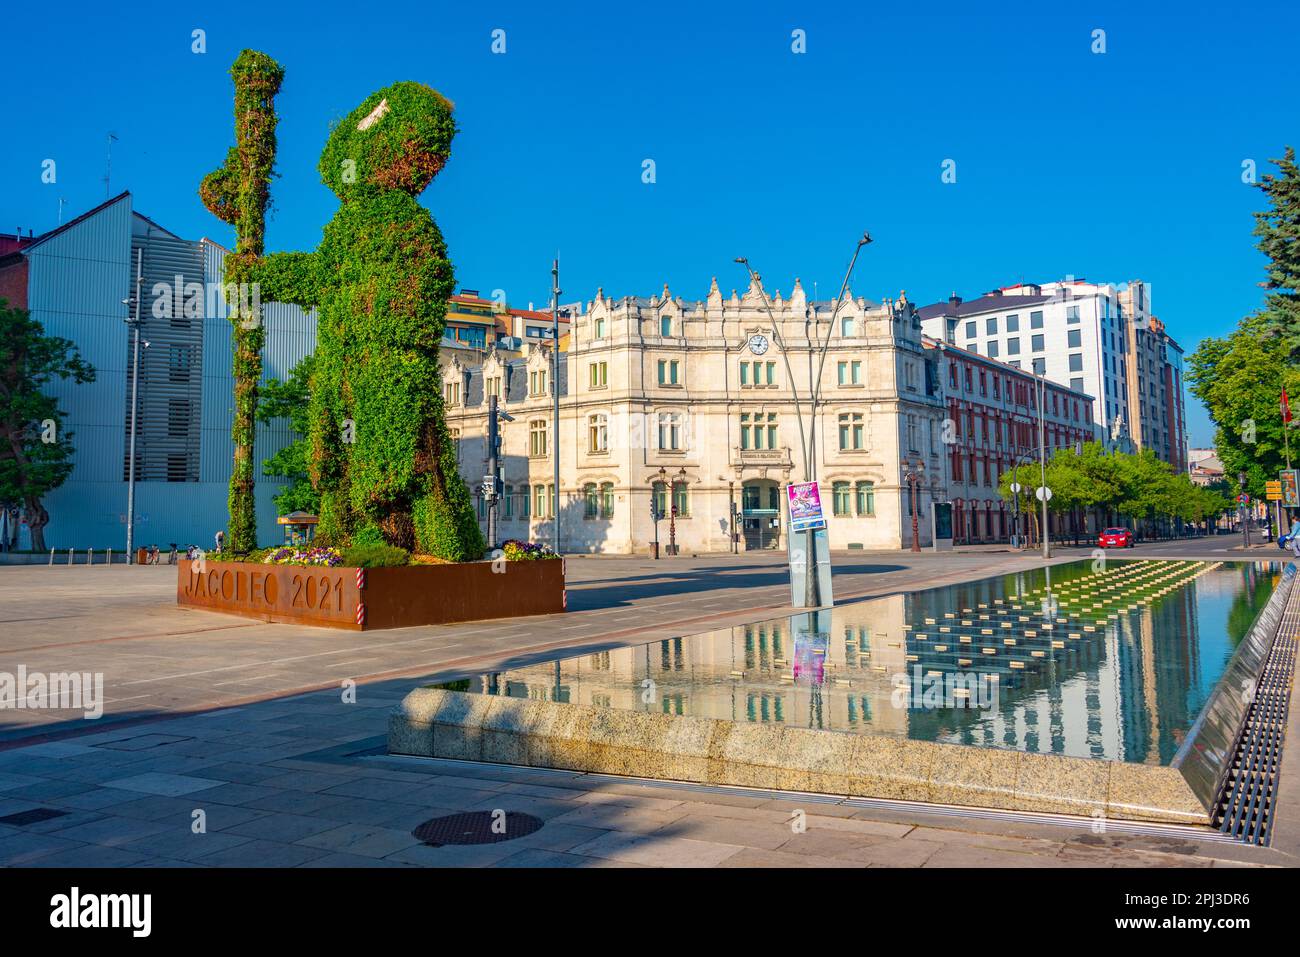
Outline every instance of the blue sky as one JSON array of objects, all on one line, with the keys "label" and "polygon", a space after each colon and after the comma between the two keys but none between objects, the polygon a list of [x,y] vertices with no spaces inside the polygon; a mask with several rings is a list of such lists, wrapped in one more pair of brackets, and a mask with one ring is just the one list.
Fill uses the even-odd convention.
[{"label": "blue sky", "polygon": [[[106,134],[114,131],[112,190],[132,189],[138,209],[185,237],[233,235],[198,203],[196,187],[233,141],[229,63],[247,45],[269,52],[284,64],[278,171],[267,244],[272,249],[313,249],[337,205],[314,169],[331,124],[378,87],[402,78],[427,82],[455,102],[460,129],[449,165],[422,197],[446,235],[462,286],[505,290],[513,305],[547,301],[551,256],[560,254],[564,299],[658,292],[667,281],[675,293],[701,298],[714,274],[725,292],[744,283],[734,257],[747,254],[770,286],[788,292],[795,275],[825,298],[833,294],[857,236],[868,228],[876,241],[859,261],[853,289],[873,299],[900,291],[920,303],[1021,281],[1064,277],[1151,282],[1155,310],[1189,353],[1203,336],[1221,334],[1261,302],[1262,260],[1249,233],[1262,195],[1242,183],[1242,160],[1254,159],[1262,173],[1287,142],[1300,145],[1300,60],[1293,49],[1300,21],[1293,4],[1252,4],[1249,15],[1203,3],[1137,5],[1103,3],[890,5],[885,13],[857,4],[758,3],[542,4],[345,3],[325,0],[308,5],[212,3],[187,13],[168,5],[19,5],[6,16],[6,149],[0,152],[0,230],[55,227],[60,196],[70,217],[103,200]],[[1202,410],[1190,409],[1191,443],[1208,443],[1213,435]],[[57,184],[41,183],[41,163],[57,161]],[[194,29],[206,30],[207,53],[190,52]],[[492,54],[492,30],[505,29],[506,54]],[[957,183],[940,182],[945,159],[956,161]],[[790,50],[795,29],[806,31],[806,54]],[[645,158],[656,162],[656,183],[641,182]],[[1106,53],[1091,52],[1095,29],[1105,30]]]}]

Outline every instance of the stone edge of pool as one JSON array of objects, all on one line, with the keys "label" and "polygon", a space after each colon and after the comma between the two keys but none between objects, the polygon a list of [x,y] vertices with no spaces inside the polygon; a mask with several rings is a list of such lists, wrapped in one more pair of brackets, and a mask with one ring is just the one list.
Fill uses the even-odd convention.
[{"label": "stone edge of pool", "polygon": [[392,754],[473,761],[708,784],[1171,823],[1206,824],[1210,815],[1177,769],[850,733],[611,709],[419,687],[408,695],[389,717],[388,750]]},{"label": "stone edge of pool", "polygon": [[389,716],[388,752],[401,755],[474,761],[707,784],[1164,823],[1209,825],[1251,701],[1240,692],[1254,685],[1279,628],[1281,610],[1297,580],[1293,562],[1241,644],[1170,767],[1053,755],[853,733],[604,708],[422,687],[410,692]]},{"label": "stone edge of pool", "polygon": [[1290,562],[1283,566],[1281,578],[1268,600],[1237,647],[1171,763],[1183,776],[1191,789],[1206,807],[1216,807],[1236,753],[1262,671],[1280,631],[1284,612],[1296,584],[1297,564]]}]

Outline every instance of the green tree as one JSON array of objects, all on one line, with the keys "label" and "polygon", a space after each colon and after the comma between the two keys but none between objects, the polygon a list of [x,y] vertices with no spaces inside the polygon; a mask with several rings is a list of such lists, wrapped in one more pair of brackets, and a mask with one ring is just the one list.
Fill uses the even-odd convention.
[{"label": "green tree", "polygon": [[313,367],[313,356],[307,355],[292,368],[285,381],[271,379],[262,387],[256,414],[258,422],[265,424],[277,419],[286,418],[296,438],[263,462],[263,475],[288,478],[290,482],[274,498],[278,513],[282,516],[298,510],[317,515],[321,499],[309,480],[310,443],[308,439],[310,394],[309,385]]},{"label": "green tree", "polygon": [[1257,185],[1266,195],[1271,208],[1255,214],[1256,224],[1254,234],[1258,239],[1257,247],[1269,260],[1263,285],[1268,291],[1265,314],[1273,332],[1282,342],[1290,358],[1294,360],[1300,359],[1300,171],[1293,146],[1286,146],[1282,158],[1271,160],[1279,172],[1264,174]]},{"label": "green tree", "polygon": [[1284,340],[1272,333],[1269,317],[1262,313],[1244,319],[1236,330],[1223,339],[1205,339],[1188,359],[1187,380],[1192,394],[1202,401],[1216,425],[1215,447],[1227,475],[1234,483],[1239,472],[1247,472],[1247,490],[1256,497],[1263,496],[1265,480],[1276,479],[1278,470],[1286,466],[1286,446],[1300,435],[1295,427],[1300,419],[1292,419],[1289,439],[1284,437],[1279,398],[1284,387],[1291,397],[1300,393],[1300,367],[1289,358]]},{"label": "green tree", "polygon": [[[1283,387],[1294,398],[1300,389],[1300,171],[1293,147],[1287,146],[1281,159],[1273,160],[1278,172],[1263,175],[1258,185],[1268,201],[1268,209],[1255,213],[1257,247],[1267,258],[1264,308],[1240,321],[1236,330],[1227,337],[1204,339],[1189,358],[1186,379],[1191,391],[1205,406],[1216,426],[1216,449],[1228,475],[1234,479],[1240,471],[1248,474],[1248,492],[1257,497],[1263,496],[1263,483],[1284,467],[1286,442],[1279,404]],[[1293,419],[1289,439],[1300,437],[1300,419]]]},{"label": "green tree", "polygon": [[45,335],[43,327],[27,310],[8,307],[7,301],[0,299],[0,503],[21,505],[29,529],[33,550],[45,551],[43,531],[50,518],[41,501],[44,495],[62,484],[73,470],[71,433],[63,430],[64,414],[55,400],[42,391],[54,377],[82,384],[95,380],[95,370],[81,358],[71,340]]},{"label": "green tree", "polygon": [[[1115,456],[1111,455],[1099,441],[1083,444],[1079,454],[1072,448],[1055,449],[1047,465],[1047,483],[1053,494],[1048,509],[1063,514],[1079,511],[1085,514],[1093,510],[1108,511],[1115,508],[1121,496]],[[1032,527],[1037,528],[1039,508],[1033,493],[1040,481],[1040,466],[1035,460],[1023,465],[1017,470],[1008,470],[999,479],[999,492],[1005,500],[1012,501],[1015,497],[1010,491],[1010,484],[1016,480],[1025,487],[1020,496],[1020,507],[1023,512],[1033,515]],[[1103,515],[1097,523],[1105,521]]]},{"label": "green tree", "polygon": [[277,147],[275,99],[285,75],[281,65],[265,54],[245,48],[230,68],[235,90],[234,106],[236,146],[229,150],[224,166],[204,177],[198,194],[211,213],[236,228],[236,249],[225,261],[225,291],[230,310],[233,344],[234,412],[231,429],[234,453],[229,492],[229,548],[238,555],[257,548],[255,481],[253,461],[259,381],[262,373],[261,352],[265,337],[259,295],[252,287],[251,270],[263,254],[266,212]]}]

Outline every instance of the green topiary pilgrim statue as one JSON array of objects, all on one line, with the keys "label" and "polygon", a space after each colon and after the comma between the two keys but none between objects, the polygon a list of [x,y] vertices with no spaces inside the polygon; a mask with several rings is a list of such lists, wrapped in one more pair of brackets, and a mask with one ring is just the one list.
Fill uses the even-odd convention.
[{"label": "green topiary pilgrim statue", "polygon": [[384,542],[451,561],[476,560],[486,549],[469,492],[458,473],[455,448],[446,428],[438,357],[448,299],[454,288],[453,268],[437,224],[416,199],[446,163],[455,131],[451,102],[423,83],[400,82],[373,93],[332,131],[318,166],[323,180],[342,201],[316,252],[268,255],[256,269],[263,299],[319,306],[318,342],[311,388],[311,480],[322,497],[318,539],[331,545]]}]

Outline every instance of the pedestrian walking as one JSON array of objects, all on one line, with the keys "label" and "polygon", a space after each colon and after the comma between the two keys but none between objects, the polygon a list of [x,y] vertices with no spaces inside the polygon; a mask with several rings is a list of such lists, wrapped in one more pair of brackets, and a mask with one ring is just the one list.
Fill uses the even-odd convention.
[{"label": "pedestrian walking", "polygon": [[1289,545],[1295,557],[1300,560],[1300,512],[1296,512],[1289,534]]},{"label": "pedestrian walking", "polygon": [[223,530],[218,530],[214,536],[215,544],[215,550],[218,552],[223,552],[225,537]]}]

